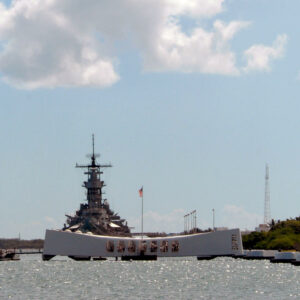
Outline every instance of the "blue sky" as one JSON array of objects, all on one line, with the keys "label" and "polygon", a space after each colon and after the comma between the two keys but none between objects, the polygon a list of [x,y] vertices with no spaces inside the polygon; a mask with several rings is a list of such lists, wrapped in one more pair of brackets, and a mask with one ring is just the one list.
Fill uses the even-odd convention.
[{"label": "blue sky", "polygon": [[[297,29],[300,1],[259,0],[216,0],[206,7],[199,8],[194,0],[179,1],[180,5],[171,0],[158,0],[154,2],[143,0],[143,6],[134,1],[119,0],[120,11],[106,1],[83,6],[81,1],[43,1],[19,0],[12,6],[9,1],[1,1],[8,6],[0,8],[0,94],[0,136],[1,140],[0,155],[0,237],[21,236],[25,238],[43,237],[46,228],[60,228],[65,220],[64,214],[75,212],[85,197],[81,183],[85,178],[81,171],[74,168],[76,162],[83,163],[87,161],[85,155],[91,151],[91,134],[95,134],[97,152],[101,153],[101,162],[111,162],[114,167],[105,172],[107,198],[113,208],[139,231],[140,211],[139,187],[143,184],[145,199],[145,230],[179,231],[183,229],[183,214],[197,208],[198,225],[203,228],[212,226],[212,208],[216,209],[216,225],[252,229],[263,220],[265,163],[270,165],[271,214],[276,220],[299,216],[300,181],[299,102],[300,83],[299,34]],[[211,37],[214,42],[212,46],[203,46]],[[84,28],[81,22],[87,16],[91,16]],[[93,12],[97,12],[102,23],[93,17]]]}]

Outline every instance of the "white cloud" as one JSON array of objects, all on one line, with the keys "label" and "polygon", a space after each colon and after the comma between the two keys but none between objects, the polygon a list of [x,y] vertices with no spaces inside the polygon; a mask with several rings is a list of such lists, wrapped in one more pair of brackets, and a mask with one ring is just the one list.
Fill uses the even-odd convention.
[{"label": "white cloud", "polygon": [[154,43],[143,52],[143,56],[146,70],[151,71],[167,71],[198,72],[218,74],[237,75],[239,72],[236,66],[235,55],[230,49],[229,42],[233,37],[237,31],[248,25],[248,22],[231,22],[227,24],[217,21],[214,23],[213,30],[209,32],[199,27],[195,28],[189,36],[183,32],[178,22],[170,21],[165,27]]},{"label": "white cloud", "polygon": [[[162,214],[157,212],[151,211],[144,213],[144,232],[164,232],[168,233],[173,232],[179,232],[183,231],[183,218],[185,211],[182,209],[176,209],[168,213]],[[134,227],[134,232],[141,232],[141,217],[132,217],[128,218],[128,222],[129,226]]]},{"label": "white cloud", "polygon": [[247,60],[247,66],[243,69],[247,72],[256,70],[261,71],[271,71],[271,62],[275,59],[281,58],[284,54],[285,48],[287,41],[287,35],[283,34],[277,37],[272,46],[254,45],[244,52],[245,56]]},{"label": "white cloud", "polygon": [[169,8],[169,14],[172,15],[189,15],[195,17],[212,17],[219,13],[223,11],[222,3],[223,5],[224,0],[216,0],[212,1],[202,0],[166,0],[167,7]]},{"label": "white cloud", "polygon": [[[215,210],[215,226],[218,227],[239,228],[243,230],[248,229],[253,230],[258,224],[262,223],[263,217],[262,215],[255,213],[249,212],[242,207],[229,204],[224,206],[222,210]],[[149,211],[144,213],[144,232],[155,232],[178,233],[184,230],[184,216],[186,213],[185,209],[179,208],[166,213],[161,213],[154,211]],[[203,230],[210,228],[212,228],[212,215],[201,216],[197,215],[197,227]],[[141,217],[128,217],[128,225],[134,228],[133,232],[141,232]]]},{"label": "white cloud", "polygon": [[8,10],[0,10],[0,20],[4,15],[6,20],[0,23],[0,37],[4,42],[2,51],[0,55],[0,68],[4,79],[16,86],[23,88],[30,88],[65,86],[108,86],[116,82],[119,78],[114,69],[113,58],[107,57],[103,54],[94,37],[88,32],[73,30],[73,25],[71,17],[64,14],[57,9],[57,1],[50,1],[21,0],[13,2],[13,6]]},{"label": "white cloud", "polygon": [[[120,79],[117,70],[117,56],[121,50],[116,45],[120,41],[131,43],[140,54],[146,71],[160,71],[195,72],[230,75],[238,75],[240,71],[236,64],[236,54],[231,50],[230,43],[238,31],[248,26],[249,22],[237,21],[225,22],[215,19],[223,10],[225,0],[123,0],[106,1],[92,0],[87,1],[77,0],[15,0],[9,8],[0,5],[0,71],[4,80],[15,86],[30,89],[44,87],[69,86],[93,86],[106,87],[115,83]],[[183,29],[182,16],[194,20],[196,25],[187,34]],[[204,18],[215,18],[211,29],[205,29],[198,24]],[[254,50],[249,49],[248,56],[255,62],[257,46],[253,46]],[[277,56],[276,52],[268,55],[269,59]],[[249,69],[253,64],[249,64]]]},{"label": "white cloud", "polygon": [[[144,232],[159,232],[174,233],[178,233],[183,232],[184,228],[184,216],[187,212],[182,208],[178,208],[166,213],[161,213],[154,211],[149,211],[144,213]],[[128,222],[129,226],[134,228],[133,232],[141,232],[141,216],[137,217],[129,217]],[[201,229],[207,229],[212,226],[211,222],[208,222],[198,216],[197,221],[197,227]]]},{"label": "white cloud", "polygon": [[220,220],[221,220],[221,224],[219,223],[215,226],[219,227],[219,226],[223,227],[224,226],[230,228],[239,228],[243,230],[246,229],[254,230],[254,228],[259,225],[258,224],[262,223],[263,217],[263,216],[256,213],[252,213],[247,211],[242,207],[241,207],[234,205],[225,205],[221,213]]}]

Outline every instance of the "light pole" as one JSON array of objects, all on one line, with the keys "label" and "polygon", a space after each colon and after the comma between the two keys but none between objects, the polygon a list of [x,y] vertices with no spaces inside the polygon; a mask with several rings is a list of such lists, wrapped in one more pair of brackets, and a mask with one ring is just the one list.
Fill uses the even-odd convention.
[{"label": "light pole", "polygon": [[215,209],[214,208],[212,209],[213,215],[213,231],[215,231]]}]

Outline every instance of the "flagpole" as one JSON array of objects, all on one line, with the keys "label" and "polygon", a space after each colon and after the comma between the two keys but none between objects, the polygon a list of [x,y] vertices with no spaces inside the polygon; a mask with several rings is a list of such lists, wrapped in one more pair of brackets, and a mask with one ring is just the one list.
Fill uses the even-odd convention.
[{"label": "flagpole", "polygon": [[143,201],[144,203],[143,198],[143,185],[139,190],[139,195],[142,199],[141,215],[141,229],[142,241],[143,239],[143,232],[144,234],[143,227]]},{"label": "flagpole", "polygon": [[215,209],[212,209],[213,215],[213,231],[215,231]]},{"label": "flagpole", "polygon": [[[143,198],[143,190],[142,191],[142,217],[141,224],[142,238],[143,240],[143,201],[144,203]],[[142,188],[143,189],[143,186]]]}]

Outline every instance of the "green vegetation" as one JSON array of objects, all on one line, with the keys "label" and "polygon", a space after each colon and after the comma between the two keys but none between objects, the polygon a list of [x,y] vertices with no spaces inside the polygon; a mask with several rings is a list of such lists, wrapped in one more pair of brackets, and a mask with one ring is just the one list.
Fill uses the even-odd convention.
[{"label": "green vegetation", "polygon": [[270,225],[270,232],[253,232],[247,235],[243,235],[243,243],[244,249],[255,249],[290,250],[295,250],[300,251],[300,217],[293,219],[289,219],[285,221],[279,221],[275,222],[273,219]]},{"label": "green vegetation", "polygon": [[30,240],[9,239],[0,239],[0,249],[12,249],[16,248],[21,249],[41,249],[43,248],[44,240],[40,239]]}]

